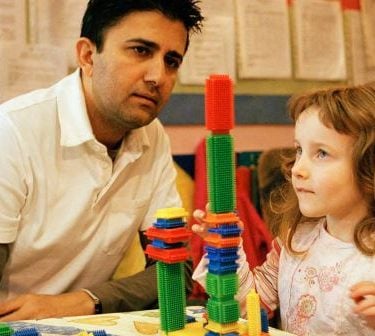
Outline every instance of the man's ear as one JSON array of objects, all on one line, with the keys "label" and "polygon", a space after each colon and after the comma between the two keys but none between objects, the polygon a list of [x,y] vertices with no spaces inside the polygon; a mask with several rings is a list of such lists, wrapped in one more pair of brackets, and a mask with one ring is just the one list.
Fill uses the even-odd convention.
[{"label": "man's ear", "polygon": [[92,76],[93,66],[93,56],[96,51],[96,47],[92,41],[85,37],[80,37],[76,43],[76,55],[78,64],[83,74],[90,77]]}]

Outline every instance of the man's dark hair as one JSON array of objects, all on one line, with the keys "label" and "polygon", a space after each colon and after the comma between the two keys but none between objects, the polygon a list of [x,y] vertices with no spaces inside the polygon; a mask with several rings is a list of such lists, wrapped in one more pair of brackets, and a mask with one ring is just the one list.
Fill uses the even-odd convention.
[{"label": "man's dark hair", "polygon": [[183,23],[188,32],[188,36],[185,51],[187,50],[189,42],[189,33],[192,31],[200,31],[203,19],[200,8],[196,5],[201,1],[195,0],[89,0],[82,22],[80,36],[90,39],[96,46],[99,53],[102,50],[104,42],[103,38],[106,31],[111,27],[115,26],[122,18],[131,13],[139,11],[158,11],[170,19],[179,21]]}]

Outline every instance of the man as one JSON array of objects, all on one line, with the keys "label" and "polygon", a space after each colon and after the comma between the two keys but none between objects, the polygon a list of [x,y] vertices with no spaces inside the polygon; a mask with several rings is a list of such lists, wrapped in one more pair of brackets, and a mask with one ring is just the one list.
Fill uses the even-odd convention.
[{"label": "man", "polygon": [[172,163],[169,142],[157,117],[160,111],[169,98],[177,77],[177,72],[188,46],[190,33],[199,30],[203,19],[195,0],[90,0],[82,22],[81,36],[76,45],[79,70],[50,88],[23,95],[0,106],[0,244],[0,267],[2,271],[0,313],[3,321],[142,309],[157,301],[154,265],[129,278],[113,281],[109,280],[135,236],[149,227],[158,208],[180,206],[180,200],[175,187],[175,173]]}]

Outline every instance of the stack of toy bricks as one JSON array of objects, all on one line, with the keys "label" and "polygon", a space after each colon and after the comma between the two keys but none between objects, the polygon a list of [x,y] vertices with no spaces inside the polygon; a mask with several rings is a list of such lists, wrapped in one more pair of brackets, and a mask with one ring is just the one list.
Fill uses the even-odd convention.
[{"label": "stack of toy bricks", "polygon": [[235,166],[233,140],[230,131],[234,125],[234,110],[233,87],[231,79],[226,75],[211,75],[206,81],[205,103],[206,127],[211,133],[206,140],[206,151],[208,186],[209,210],[205,219],[205,223],[208,227],[208,234],[205,239],[207,255],[209,260],[206,287],[207,294],[210,296],[207,303],[208,323],[206,327],[208,331],[205,335],[239,335],[239,327],[237,322],[240,314],[238,302],[234,298],[238,288],[237,267],[236,261],[240,239],[241,230],[238,224],[239,220],[235,212],[236,205],[235,184]]},{"label": "stack of toy bricks", "polygon": [[188,257],[188,252],[185,245],[189,239],[191,234],[186,227],[186,220],[187,212],[182,208],[168,208],[164,209],[159,209],[156,214],[156,223],[146,231],[146,235],[152,242],[146,249],[146,253],[153,259],[157,260],[157,271],[158,296],[160,312],[161,328],[165,333],[183,329],[185,325],[185,310],[186,306],[185,289],[184,264]]}]

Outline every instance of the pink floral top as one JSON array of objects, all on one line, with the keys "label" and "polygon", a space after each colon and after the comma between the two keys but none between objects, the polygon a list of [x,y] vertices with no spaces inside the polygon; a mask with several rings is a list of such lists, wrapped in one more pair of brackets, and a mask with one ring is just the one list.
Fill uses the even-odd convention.
[{"label": "pink floral top", "polygon": [[[241,249],[240,266],[238,270],[240,287],[237,296],[244,313],[245,311],[245,298],[250,288],[255,286],[264,304],[272,310],[280,306],[282,329],[299,336],[333,335],[348,336],[375,336],[375,330],[368,328],[362,320],[352,312],[354,303],[349,296],[349,288],[356,283],[362,281],[375,281],[375,258],[363,255],[353,244],[340,241],[326,233],[323,220],[316,224],[305,224],[298,230],[294,238],[294,246],[296,250],[309,250],[302,256],[292,256],[281,246],[278,240],[274,241],[273,248],[269,254],[265,263],[251,272]],[[206,261],[202,260],[201,264],[197,267],[193,277],[203,285],[206,272]]]}]

